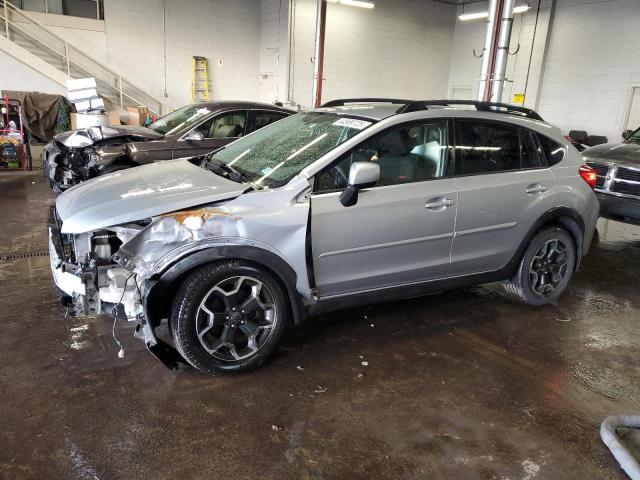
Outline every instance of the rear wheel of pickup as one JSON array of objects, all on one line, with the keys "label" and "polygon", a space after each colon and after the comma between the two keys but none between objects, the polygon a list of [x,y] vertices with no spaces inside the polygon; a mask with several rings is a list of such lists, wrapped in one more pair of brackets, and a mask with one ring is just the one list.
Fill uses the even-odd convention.
[{"label": "rear wheel of pickup", "polygon": [[550,227],[542,230],[534,236],[524,253],[517,273],[512,279],[505,283],[505,288],[508,293],[531,305],[543,305],[551,303],[561,295],[570,281],[575,267],[576,255],[576,249],[573,237],[564,229],[557,227]]},{"label": "rear wheel of pickup", "polygon": [[254,369],[262,365],[276,347],[284,332],[288,313],[288,307],[283,288],[272,274],[247,262],[236,260],[205,265],[188,276],[179,290],[173,305],[170,325],[176,347],[183,357],[194,367],[206,373],[240,373]]}]

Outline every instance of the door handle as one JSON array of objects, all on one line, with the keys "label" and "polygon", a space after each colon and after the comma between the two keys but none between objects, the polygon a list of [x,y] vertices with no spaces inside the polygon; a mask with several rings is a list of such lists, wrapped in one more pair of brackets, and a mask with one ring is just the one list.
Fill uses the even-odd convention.
[{"label": "door handle", "polygon": [[425,205],[425,208],[432,211],[441,211],[455,204],[454,200],[443,197],[436,197],[436,198],[429,199]]},{"label": "door handle", "polygon": [[537,184],[532,184],[527,187],[526,192],[528,194],[533,194],[542,193],[547,191],[547,187],[544,185],[536,183]]}]

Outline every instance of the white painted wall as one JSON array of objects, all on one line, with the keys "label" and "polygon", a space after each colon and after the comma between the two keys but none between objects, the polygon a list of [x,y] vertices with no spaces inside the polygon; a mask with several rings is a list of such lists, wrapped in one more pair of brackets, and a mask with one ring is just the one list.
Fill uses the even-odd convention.
[{"label": "white painted wall", "polygon": [[[182,2],[166,0],[166,44],[167,98],[170,110],[191,102],[192,55],[208,57],[209,65],[210,99],[235,99],[258,100],[259,86],[260,0],[193,0]],[[128,75],[135,82],[153,95],[162,98],[164,89],[163,28],[162,17],[164,0],[142,0],[134,2],[126,0],[106,0],[104,4],[107,41],[107,57],[109,64]],[[223,67],[217,67],[217,59],[222,59]]]},{"label": "white painted wall", "polygon": [[[565,133],[573,129],[584,130],[593,135],[605,135],[612,141],[619,141],[624,124],[633,86],[640,86],[640,56],[637,51],[640,44],[640,29],[637,24],[640,17],[640,3],[636,0],[558,0],[550,36],[548,30],[552,1],[543,0],[534,44],[525,105],[538,110],[545,120],[558,126]],[[475,93],[480,69],[480,60],[473,58],[472,50],[482,51],[485,23],[481,21],[469,22],[456,21],[449,85],[450,89],[460,85],[472,85]],[[524,93],[531,50],[536,13],[536,2],[531,2],[533,7],[529,12],[515,16],[511,45],[512,52],[520,42],[520,53],[509,57],[506,76],[514,83],[506,83],[502,101],[511,102],[513,93]],[[548,37],[548,56],[543,69],[543,55]],[[480,3],[476,9],[481,10],[486,6]]]},{"label": "white painted wall", "polygon": [[[162,97],[165,90],[163,7],[166,1],[166,90],[170,109],[191,102],[191,56],[200,54],[210,60],[211,99],[241,99],[270,101],[290,99],[309,108],[311,101],[316,0],[138,0],[105,0],[105,22],[83,19],[75,21],[51,14],[45,20],[56,32],[106,62],[153,95]],[[640,86],[640,28],[636,27],[640,12],[639,0],[558,0],[551,33],[549,29],[552,0],[543,0],[536,28],[536,1],[529,12],[515,17],[511,50],[520,45],[519,54],[509,57],[506,76],[513,81],[505,85],[503,101],[510,102],[514,93],[526,93],[525,105],[539,110],[543,117],[563,130],[582,129],[617,140],[624,126],[633,86]],[[482,49],[485,23],[456,21],[457,9],[434,1],[377,0],[375,9],[367,10],[332,3],[328,5],[323,102],[338,97],[363,96],[391,96],[415,98],[443,98],[470,89],[475,94],[481,61],[473,57],[472,50]],[[42,78],[22,79],[34,70],[23,66],[11,79],[21,85],[46,85]],[[16,70],[15,62],[3,56],[2,71]],[[467,10],[486,8],[483,3],[467,6]],[[9,80],[2,77],[0,87],[7,88]],[[549,52],[543,69],[545,46]],[[289,15],[293,19],[289,38]],[[293,61],[289,66],[289,44]],[[221,68],[216,65],[219,58],[224,62]]]},{"label": "white painted wall", "polygon": [[[323,102],[340,97],[353,97],[374,96],[409,98],[441,98],[447,95],[448,81],[456,14],[455,8],[442,3],[406,0],[376,0],[374,9],[369,10],[332,3],[328,4],[325,52]],[[316,9],[316,0],[295,0],[294,43],[294,100],[306,107],[310,106],[312,91],[314,40]]]},{"label": "white painted wall", "polygon": [[43,75],[34,69],[4,51],[0,50],[0,83],[0,90],[37,91],[50,94],[66,94],[66,90],[62,85]]},{"label": "white painted wall", "polygon": [[[101,20],[97,20],[53,14],[47,14],[29,11],[25,13],[31,17],[36,21],[44,25],[56,35],[66,41],[102,62],[106,62],[106,45],[105,22]],[[16,22],[20,27],[32,32],[36,32],[37,37],[38,28],[34,28],[25,22],[18,16],[12,15],[12,20]]]},{"label": "white painted wall", "polygon": [[289,8],[289,0],[261,0],[260,31],[259,89],[259,99],[265,102],[286,101],[288,82],[287,78],[288,68],[289,37],[288,32]]},{"label": "white painted wall", "polygon": [[540,110],[543,116],[559,126],[565,131],[576,129],[586,130],[590,134],[605,135],[612,141],[618,141],[622,132],[626,108],[632,85],[640,85],[640,28],[638,24],[640,17],[640,2],[633,0],[559,0],[549,46],[549,52],[540,103]]},{"label": "white painted wall", "polygon": [[[551,8],[551,0],[542,0],[539,16],[537,13],[537,2],[532,2],[534,8],[525,13],[516,15],[513,22],[510,52],[514,53],[508,57],[506,76],[510,81],[504,84],[502,102],[512,103],[514,93],[525,93],[525,107],[537,108],[537,96]],[[482,53],[487,22],[482,20],[466,21],[457,20],[456,24],[449,81],[449,97],[454,88],[471,88],[473,93],[472,99],[476,99],[481,63],[481,59],[474,56]],[[481,3],[466,7],[465,13],[486,10],[488,5]],[[463,13],[460,8],[458,14]]]}]

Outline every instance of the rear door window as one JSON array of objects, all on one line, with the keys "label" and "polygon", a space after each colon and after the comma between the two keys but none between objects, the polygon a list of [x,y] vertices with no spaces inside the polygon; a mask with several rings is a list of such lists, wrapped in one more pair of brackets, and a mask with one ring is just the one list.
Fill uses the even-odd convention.
[{"label": "rear door window", "polygon": [[544,155],[533,133],[525,129],[520,129],[521,149],[521,168],[526,169],[539,168],[544,165],[543,160]]},{"label": "rear door window", "polygon": [[456,175],[469,175],[507,171],[520,169],[520,143],[519,130],[517,126],[505,123],[472,119],[457,119],[456,124],[456,137],[455,158],[456,165],[455,169]]}]

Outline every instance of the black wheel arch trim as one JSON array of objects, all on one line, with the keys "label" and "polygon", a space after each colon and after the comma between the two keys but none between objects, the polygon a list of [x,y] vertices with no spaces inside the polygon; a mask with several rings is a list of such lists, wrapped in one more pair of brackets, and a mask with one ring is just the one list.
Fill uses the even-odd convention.
[{"label": "black wheel arch trim", "polygon": [[545,213],[534,223],[525,236],[515,254],[505,267],[509,271],[516,272],[523,254],[533,237],[546,225],[552,223],[556,223],[566,229],[575,241],[576,253],[575,271],[578,271],[583,253],[583,247],[585,226],[584,221],[577,211],[568,207],[554,207]]},{"label": "black wheel arch trim", "polygon": [[208,263],[228,259],[236,259],[245,260],[263,266],[274,274],[282,283],[290,304],[293,320],[295,325],[302,323],[306,316],[305,308],[301,297],[296,288],[297,276],[295,272],[284,259],[269,251],[255,246],[227,245],[211,247],[197,251],[178,260],[156,277],[147,280],[147,293],[144,300],[144,308],[145,316],[152,325],[157,326],[164,317],[162,313],[170,311],[178,279],[195,268]]}]

